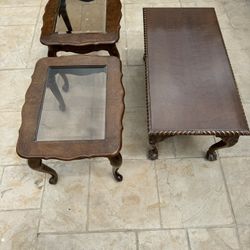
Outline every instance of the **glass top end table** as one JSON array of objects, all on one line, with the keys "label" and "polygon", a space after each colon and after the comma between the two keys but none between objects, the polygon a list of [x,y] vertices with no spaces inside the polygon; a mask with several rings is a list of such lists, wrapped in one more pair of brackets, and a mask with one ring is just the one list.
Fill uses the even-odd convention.
[{"label": "glass top end table", "polygon": [[32,82],[26,94],[25,103],[22,110],[22,120],[17,147],[17,152],[19,156],[28,159],[28,165],[33,169],[43,172],[50,173],[52,176],[49,181],[52,184],[56,184],[58,177],[55,171],[42,163],[42,159],[57,159],[66,161],[80,159],[96,157],[107,157],[113,167],[113,175],[117,181],[122,181],[122,176],[117,172],[122,162],[122,158],[120,154],[122,129],[122,119],[124,111],[124,92],[121,80],[121,69],[120,60],[115,57],[71,56],[66,57],[52,58],[44,58],[38,61],[32,78]]},{"label": "glass top end table", "polygon": [[65,51],[79,53],[87,53],[100,50],[107,50],[110,55],[119,57],[119,53],[116,47],[116,43],[119,39],[120,21],[122,15],[121,10],[121,4],[120,0],[49,0],[45,8],[45,12],[43,18],[43,27],[42,27],[40,40],[42,44],[48,46],[48,56],[56,56],[57,51]]}]

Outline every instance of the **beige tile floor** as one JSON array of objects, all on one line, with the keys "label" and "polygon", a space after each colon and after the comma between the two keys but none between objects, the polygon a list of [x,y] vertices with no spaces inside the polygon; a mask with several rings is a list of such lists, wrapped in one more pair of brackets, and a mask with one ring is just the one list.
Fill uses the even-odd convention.
[{"label": "beige tile floor", "polygon": [[26,162],[16,156],[15,148],[20,122],[20,111],[35,63],[41,57],[46,56],[47,49],[39,43],[39,39],[45,0],[0,0],[0,82],[1,86],[0,113],[0,250],[15,249],[19,250],[40,249],[151,249],[190,249],[197,250],[250,249],[250,138],[242,138],[236,146],[230,149],[221,150],[218,161],[211,163],[203,159],[206,149],[215,139],[211,137],[183,137],[173,138],[160,144],[160,159],[152,163],[146,157],[147,142],[146,137],[146,128],[143,52],[142,7],[153,6],[178,7],[215,7],[248,119],[250,120],[250,0],[123,0],[123,18],[121,22],[121,38],[119,45],[122,58],[124,76],[123,80],[126,91],[126,110],[124,119],[123,150],[124,163],[121,169],[125,181],[116,184],[111,175],[111,169],[107,160],[102,159],[67,162],[52,161],[48,162],[59,172],[59,181],[56,186],[48,185],[48,176],[31,170],[27,167]]}]

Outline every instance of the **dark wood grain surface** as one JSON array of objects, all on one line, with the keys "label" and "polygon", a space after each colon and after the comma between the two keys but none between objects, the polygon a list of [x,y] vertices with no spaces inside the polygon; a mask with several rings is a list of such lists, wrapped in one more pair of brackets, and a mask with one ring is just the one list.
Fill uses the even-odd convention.
[{"label": "dark wood grain surface", "polygon": [[215,135],[220,134],[220,131],[242,131],[243,134],[249,133],[249,130],[232,71],[216,16],[215,12],[213,8],[145,8],[144,15],[146,68],[148,95],[148,100],[149,132],[158,131],[185,131],[193,131],[201,134],[205,131],[216,131]]}]

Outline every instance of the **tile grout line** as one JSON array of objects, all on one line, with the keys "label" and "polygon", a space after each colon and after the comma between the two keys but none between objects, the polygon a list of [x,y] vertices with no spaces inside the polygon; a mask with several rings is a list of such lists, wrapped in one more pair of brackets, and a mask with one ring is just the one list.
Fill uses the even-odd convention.
[{"label": "tile grout line", "polygon": [[139,236],[137,231],[135,231],[136,243],[136,250],[139,250]]},{"label": "tile grout line", "polygon": [[161,211],[161,203],[159,189],[158,179],[158,175],[156,166],[156,162],[155,161],[151,164],[153,164],[154,172],[155,172],[156,186],[157,193],[158,203],[159,205],[158,206],[159,210],[160,228],[163,228],[162,214]]},{"label": "tile grout line", "polygon": [[27,70],[29,62],[31,56],[31,52],[33,45],[33,44],[35,37],[36,32],[38,25],[41,12],[42,6],[42,1],[41,1],[39,6],[38,17],[37,15],[36,23],[34,25],[34,30],[31,42],[31,45],[29,49],[28,55],[28,59],[26,65],[25,69],[26,68]]},{"label": "tile grout line", "polygon": [[46,189],[46,185],[47,177],[45,173],[44,176],[44,186],[42,195],[41,200],[40,208],[38,225],[37,230],[37,239],[40,234],[39,230],[40,230],[41,219],[42,215],[42,211],[44,199]]},{"label": "tile grout line", "polygon": [[188,247],[189,250],[193,249],[191,248],[191,244],[189,234],[189,232],[187,228],[185,231],[186,232],[186,236]]},{"label": "tile grout line", "polygon": [[232,202],[229,191],[225,175],[222,164],[221,159],[222,158],[218,157],[221,172],[223,179],[225,190],[226,190],[228,203],[229,203],[231,212],[235,226],[236,236],[240,249],[242,249],[242,246],[240,240],[238,228],[236,219],[233,207]]},{"label": "tile grout line", "polygon": [[9,212],[18,212],[21,211],[19,212],[24,211],[36,211],[37,209],[37,211],[41,209],[39,208],[26,208],[22,209],[8,209],[0,210],[0,213]]},{"label": "tile grout line", "polygon": [[88,192],[87,199],[86,218],[86,232],[90,231],[89,230],[89,211],[90,195],[90,188],[91,172],[92,162],[90,159],[89,164],[89,171],[88,186]]},{"label": "tile grout line", "polygon": [[3,175],[4,175],[5,167],[3,167],[3,169],[2,173],[0,177],[0,185],[2,185]]},{"label": "tile grout line", "polygon": [[29,70],[27,69],[31,70],[34,68],[29,67],[25,68],[27,67],[22,68],[24,67],[18,67],[16,68],[0,68],[0,71],[16,71],[20,70],[18,71],[25,70]]},{"label": "tile grout line", "polygon": [[126,4],[124,4],[124,9],[123,7],[124,13],[124,24],[125,28],[124,26],[125,32],[125,61],[127,67],[128,65],[128,43],[127,39],[128,35],[127,30],[126,26],[127,28],[126,13]]},{"label": "tile grout line", "polygon": [[152,231],[152,232],[163,231],[183,230],[196,229],[204,229],[229,228],[235,228],[236,225],[232,224],[230,225],[210,226],[206,226],[179,228],[145,228],[138,229],[134,228],[128,229],[114,229],[86,231],[81,231],[57,232],[49,232],[43,231],[45,232],[40,232],[39,235],[63,235],[82,234],[86,234],[105,233],[125,233],[134,232],[136,233]]}]

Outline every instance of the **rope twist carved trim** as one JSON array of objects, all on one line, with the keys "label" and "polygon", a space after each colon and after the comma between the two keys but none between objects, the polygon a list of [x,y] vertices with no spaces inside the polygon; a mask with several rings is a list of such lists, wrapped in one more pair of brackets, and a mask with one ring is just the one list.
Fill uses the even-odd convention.
[{"label": "rope twist carved trim", "polygon": [[212,135],[220,137],[237,136],[246,135],[250,136],[250,131],[246,130],[238,131],[240,130],[235,131],[231,130],[178,130],[164,131],[157,130],[153,131],[149,131],[149,135],[166,136],[185,135]]}]

